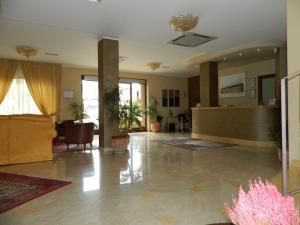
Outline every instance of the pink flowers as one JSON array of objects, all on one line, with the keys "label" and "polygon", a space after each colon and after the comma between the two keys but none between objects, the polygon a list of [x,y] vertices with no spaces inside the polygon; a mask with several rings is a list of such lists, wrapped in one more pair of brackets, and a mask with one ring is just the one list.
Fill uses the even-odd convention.
[{"label": "pink flowers", "polygon": [[227,213],[232,222],[237,225],[299,225],[299,220],[294,204],[294,199],[291,197],[285,197],[280,194],[275,186],[267,181],[264,184],[261,180],[259,181],[249,182],[249,191],[245,192],[241,186],[238,198],[233,199],[233,204],[232,208],[225,204]]}]

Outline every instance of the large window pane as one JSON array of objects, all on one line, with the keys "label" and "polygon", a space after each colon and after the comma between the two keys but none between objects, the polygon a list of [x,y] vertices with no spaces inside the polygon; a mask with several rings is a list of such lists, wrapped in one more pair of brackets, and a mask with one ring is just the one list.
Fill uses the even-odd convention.
[{"label": "large window pane", "polygon": [[98,118],[99,114],[99,110],[98,91],[98,81],[96,80],[88,79],[90,78],[85,76],[83,80],[82,81],[82,98],[84,106],[84,108],[88,117],[88,118],[84,120],[87,122],[92,122],[96,124],[98,127],[99,123]]},{"label": "large window pane", "polygon": [[10,88],[3,102],[1,103],[0,108],[0,113],[1,115],[22,114],[41,114],[40,110],[39,110],[34,101],[29,91],[25,80],[23,76],[18,74],[18,78],[14,79]]}]

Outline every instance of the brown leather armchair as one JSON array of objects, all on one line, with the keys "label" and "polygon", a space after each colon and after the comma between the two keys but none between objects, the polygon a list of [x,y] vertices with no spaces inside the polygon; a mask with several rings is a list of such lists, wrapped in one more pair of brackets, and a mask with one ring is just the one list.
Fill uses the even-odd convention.
[{"label": "brown leather armchair", "polygon": [[94,123],[75,123],[73,124],[67,124],[65,127],[65,142],[67,146],[68,151],[69,149],[69,145],[72,144],[78,144],[76,145],[82,144],[84,145],[84,149],[86,149],[86,144],[89,143],[92,149],[92,145],[94,134]]}]

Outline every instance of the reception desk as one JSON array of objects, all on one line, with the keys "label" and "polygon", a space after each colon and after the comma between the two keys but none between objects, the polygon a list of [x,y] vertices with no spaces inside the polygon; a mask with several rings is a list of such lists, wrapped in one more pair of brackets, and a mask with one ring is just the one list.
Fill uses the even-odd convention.
[{"label": "reception desk", "polygon": [[209,140],[249,146],[274,147],[276,144],[276,136],[278,136],[280,129],[280,108],[276,106],[239,107],[235,106],[231,107],[200,107],[192,108],[192,138]]}]

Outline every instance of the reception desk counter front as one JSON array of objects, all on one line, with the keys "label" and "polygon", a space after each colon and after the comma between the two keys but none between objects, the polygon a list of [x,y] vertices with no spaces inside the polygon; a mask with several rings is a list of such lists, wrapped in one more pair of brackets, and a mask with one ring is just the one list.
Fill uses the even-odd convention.
[{"label": "reception desk counter front", "polygon": [[275,106],[260,106],[256,107],[202,107],[192,108],[192,138],[210,140],[250,146],[273,147],[276,145],[276,139],[280,133],[280,108]]}]

